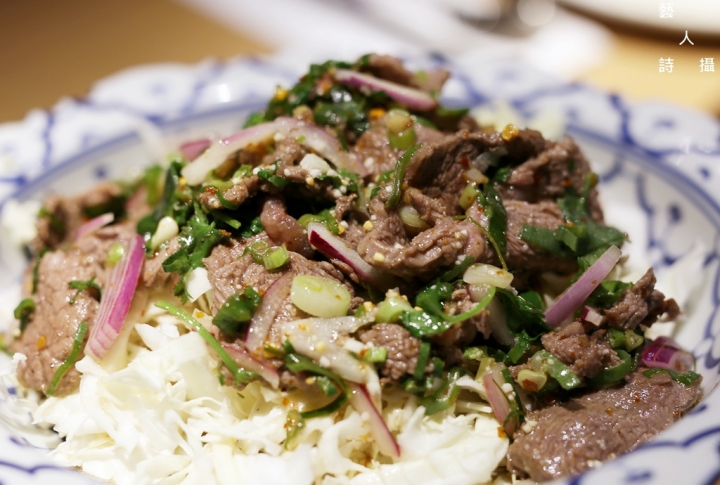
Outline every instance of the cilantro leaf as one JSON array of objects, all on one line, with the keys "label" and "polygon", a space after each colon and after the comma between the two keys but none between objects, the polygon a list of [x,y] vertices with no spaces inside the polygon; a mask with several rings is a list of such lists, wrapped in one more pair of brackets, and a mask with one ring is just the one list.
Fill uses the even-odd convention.
[{"label": "cilantro leaf", "polygon": [[71,289],[76,289],[76,292],[73,297],[70,298],[68,303],[73,306],[77,298],[82,291],[87,291],[92,290],[97,293],[98,301],[102,298],[102,292],[100,287],[95,283],[95,276],[94,276],[88,280],[76,280],[68,282],[68,287]]},{"label": "cilantro leaf", "polygon": [[213,320],[213,324],[229,336],[236,337],[240,334],[252,317],[262,300],[262,296],[251,287],[247,286],[242,293],[236,293],[230,296],[222,306],[216,315]]},{"label": "cilantro leaf", "polygon": [[506,252],[507,244],[506,229],[507,231],[507,214],[501,198],[494,185],[495,184],[487,184],[482,191],[478,191],[478,200],[488,218],[488,231],[489,235],[495,242],[500,253],[499,257],[503,257]]},{"label": "cilantro leaf", "polygon": [[179,237],[180,248],[163,262],[162,266],[165,271],[177,273],[182,276],[174,288],[174,294],[186,301],[187,295],[184,276],[192,270],[202,266],[202,260],[209,255],[213,247],[225,238],[227,234],[223,231],[216,229],[214,222],[209,223],[203,212],[199,209],[183,228]]}]

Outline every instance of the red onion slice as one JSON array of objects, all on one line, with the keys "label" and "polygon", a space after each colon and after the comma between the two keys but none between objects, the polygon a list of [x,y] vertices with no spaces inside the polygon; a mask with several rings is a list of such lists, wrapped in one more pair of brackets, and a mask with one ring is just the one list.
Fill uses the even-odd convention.
[{"label": "red onion slice", "polygon": [[75,234],[75,240],[79,239],[85,235],[90,234],[107,225],[111,224],[114,220],[114,213],[105,213],[90,220],[81,225],[77,230]]},{"label": "red onion slice", "polygon": [[204,138],[202,139],[194,140],[182,143],[179,148],[180,151],[183,158],[189,161],[193,161],[197,158],[208,148],[209,148],[212,142],[209,138]]},{"label": "red onion slice", "polygon": [[334,78],[339,82],[346,85],[357,88],[366,88],[372,91],[380,91],[384,92],[395,101],[411,109],[422,111],[427,111],[435,108],[438,104],[436,100],[426,92],[389,81],[377,78],[373,76],[355,71],[344,69],[337,69],[334,73]]},{"label": "red onion slice", "polygon": [[292,272],[287,272],[269,286],[264,295],[260,307],[255,313],[252,318],[249,325],[245,340],[245,344],[249,351],[255,355],[261,355],[266,338],[270,328],[275,318],[280,310],[285,299],[289,296],[293,278]]},{"label": "red onion slice", "polygon": [[557,327],[571,315],[590,295],[602,282],[611,271],[620,258],[622,253],[616,246],[611,246],[608,250],[604,252],[596,262],[587,269],[574,284],[565,290],[553,305],[546,310],[545,317],[548,324],[552,327]]},{"label": "red onion slice", "polygon": [[510,406],[506,396],[500,388],[493,377],[493,371],[489,371],[482,376],[482,381],[485,388],[486,396],[496,418],[503,428],[508,436],[512,436],[515,431],[516,424],[514,420],[506,420],[510,413]]},{"label": "red onion slice", "polygon": [[358,253],[347,245],[343,240],[332,234],[324,225],[317,223],[310,223],[307,228],[308,232],[308,239],[311,245],[328,257],[337,259],[350,266],[360,279],[383,291],[401,286],[402,281],[396,277],[383,272],[375,268],[362,259]]},{"label": "red onion slice", "polygon": [[644,365],[651,368],[662,368],[684,373],[694,369],[695,361],[694,356],[688,352],[679,348],[673,340],[665,337],[660,337],[649,343],[643,352],[641,358]]},{"label": "red onion slice", "polygon": [[322,128],[315,125],[298,120],[294,118],[284,117],[279,117],[275,121],[279,133],[287,137],[291,137],[295,139],[302,145],[313,150],[331,162],[338,168],[342,168],[364,176],[368,175],[368,171],[366,167],[358,161],[354,154],[345,151],[339,141]]},{"label": "red onion slice", "polygon": [[395,437],[388,427],[380,411],[373,403],[370,395],[365,385],[353,385],[351,389],[351,395],[350,402],[357,412],[368,415],[371,434],[377,445],[380,452],[395,459],[399,459],[401,455],[401,449]]},{"label": "red onion slice", "polygon": [[122,258],[113,269],[103,290],[103,294],[97,317],[93,326],[84,352],[97,360],[101,360],[106,354],[119,334],[130,308],[144,260],[144,241],[141,235],[135,235],[130,241]]},{"label": "red onion slice", "polygon": [[277,131],[276,123],[272,122],[258,125],[248,128],[213,143],[193,162],[182,169],[181,174],[189,185],[197,185],[202,183],[208,173],[218,167],[231,155],[239,150],[247,147],[251,145],[261,143],[272,137]]},{"label": "red onion slice", "polygon": [[596,326],[600,326],[603,321],[603,316],[593,308],[588,306],[584,306],[581,312],[580,318],[584,321],[594,324]]},{"label": "red onion slice", "polygon": [[274,388],[278,388],[280,381],[279,375],[276,369],[270,365],[257,359],[244,349],[234,344],[222,343],[223,348],[237,364],[245,370],[257,373],[262,378]]}]

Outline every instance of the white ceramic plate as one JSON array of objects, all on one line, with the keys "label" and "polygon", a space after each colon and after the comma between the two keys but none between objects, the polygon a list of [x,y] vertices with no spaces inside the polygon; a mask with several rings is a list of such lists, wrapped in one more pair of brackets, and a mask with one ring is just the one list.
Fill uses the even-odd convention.
[{"label": "white ceramic plate", "polygon": [[715,0],[684,0],[680,1],[666,0],[605,0],[601,2],[594,0],[559,0],[564,4],[595,15],[641,26],[645,26],[679,34],[678,42],[682,42],[685,30],[689,31],[689,36],[692,41],[692,34],[701,34],[705,36],[720,36],[720,3]]},{"label": "white ceramic plate", "polygon": [[[720,393],[713,391],[720,379],[720,190],[720,125],[710,117],[659,103],[632,105],[613,95],[602,94],[580,85],[565,85],[527,68],[507,61],[474,67],[451,65],[455,75],[445,91],[446,104],[478,106],[502,99],[528,120],[538,113],[556,112],[562,114],[601,178],[607,221],[629,232],[632,242],[628,249],[636,263],[654,265],[666,292],[684,302],[687,318],[677,339],[696,354],[706,396],[693,412],[643,447],[586,474],[558,482],[569,484],[712,484],[720,475]],[[49,192],[73,193],[101,179],[128,177],[185,138],[210,132],[228,133],[239,128],[248,113],[263,106],[277,84],[291,85],[300,73],[277,63],[248,59],[223,63],[207,62],[196,65],[151,65],[124,71],[98,83],[84,100],[63,100],[51,112],[33,111],[22,122],[0,125],[0,201],[4,206],[8,198],[39,199]],[[42,452],[28,445],[27,436],[21,433],[28,416],[11,412],[13,390],[0,386],[0,483],[19,485],[55,482],[79,484],[93,482],[86,476],[52,465]],[[17,285],[25,263],[20,253],[8,241],[6,231],[0,231],[0,302],[17,300]],[[0,314],[0,325],[6,325],[12,316],[5,303]],[[445,64],[443,59],[432,57],[414,60],[426,64]]]}]

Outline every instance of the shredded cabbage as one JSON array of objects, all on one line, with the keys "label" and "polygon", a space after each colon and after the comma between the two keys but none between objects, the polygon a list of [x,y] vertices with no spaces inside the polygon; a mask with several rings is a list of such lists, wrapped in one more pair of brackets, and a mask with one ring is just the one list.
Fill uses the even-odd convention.
[{"label": "shredded cabbage", "polygon": [[145,322],[135,323],[127,342],[128,366],[110,372],[87,356],[75,364],[82,375],[79,392],[63,398],[50,397],[33,412],[35,425],[50,426],[64,439],[50,454],[56,461],[117,484],[179,484],[183,483],[254,484],[359,484],[394,483],[463,484],[492,483],[492,474],[507,452],[508,440],[498,436],[498,424],[489,414],[474,412],[455,417],[453,409],[428,417],[413,397],[389,393],[383,415],[404,451],[397,464],[379,455],[370,437],[368,419],[349,406],[329,416],[306,421],[291,450],[284,448],[286,415],[291,405],[286,394],[254,381],[241,391],[221,385],[217,377],[218,362],[198,333],[187,331],[180,321],[150,305],[145,312],[134,312],[133,316],[143,315]]}]

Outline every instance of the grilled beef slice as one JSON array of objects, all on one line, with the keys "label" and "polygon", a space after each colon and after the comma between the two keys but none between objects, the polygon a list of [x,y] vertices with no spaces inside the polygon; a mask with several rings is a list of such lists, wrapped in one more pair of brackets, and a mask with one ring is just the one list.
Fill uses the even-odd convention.
[{"label": "grilled beef slice", "polygon": [[571,399],[567,402],[529,413],[524,424],[516,435],[508,451],[508,468],[514,471],[527,474],[533,480],[544,481],[581,472],[601,462],[631,450],[648,440],[677,420],[695,404],[700,396],[699,386],[686,387],[675,381],[666,373],[659,373],[648,379],[639,371],[629,376],[627,384],[617,387],[602,389]]}]

